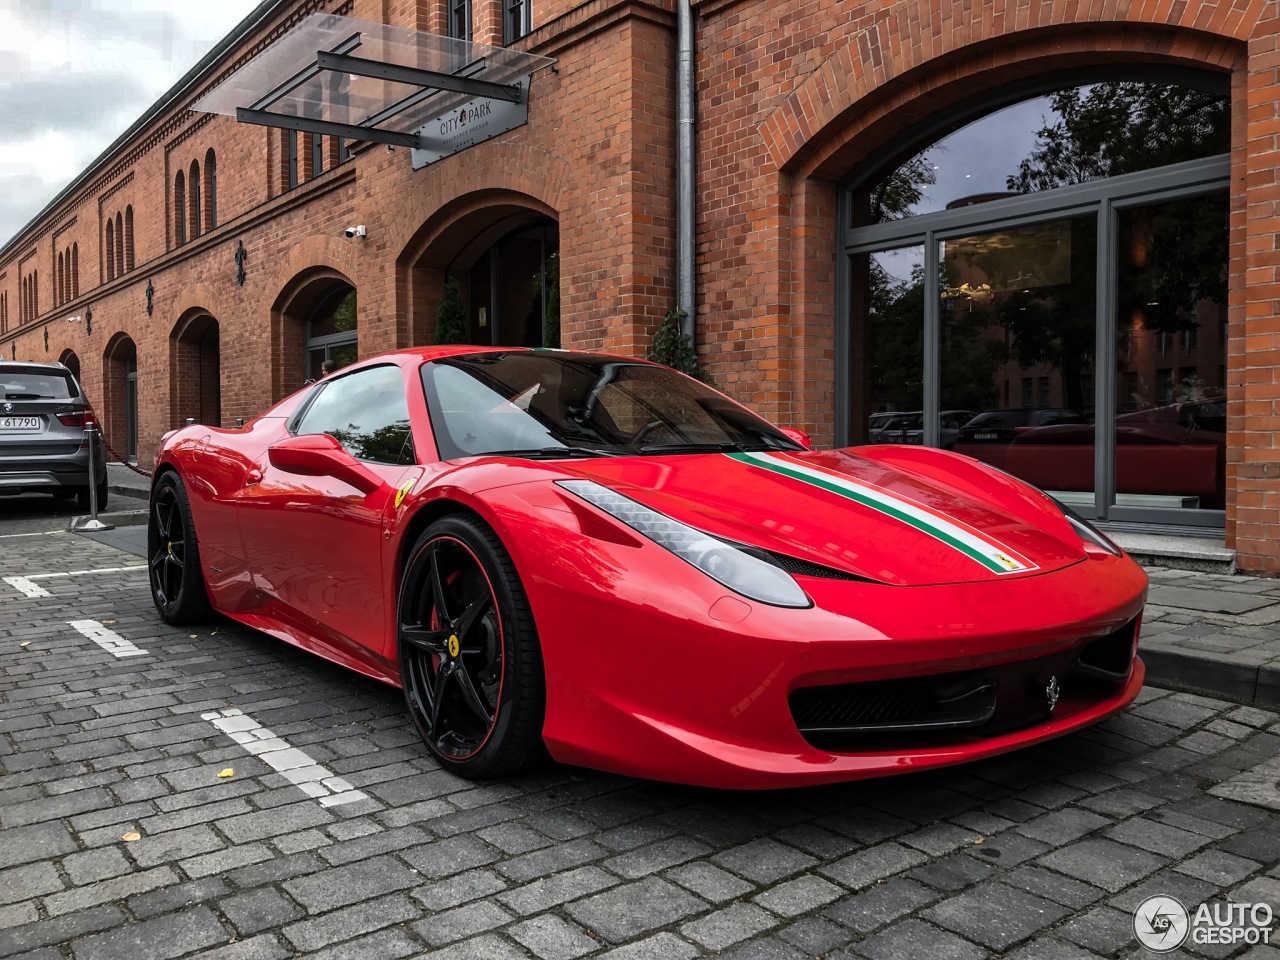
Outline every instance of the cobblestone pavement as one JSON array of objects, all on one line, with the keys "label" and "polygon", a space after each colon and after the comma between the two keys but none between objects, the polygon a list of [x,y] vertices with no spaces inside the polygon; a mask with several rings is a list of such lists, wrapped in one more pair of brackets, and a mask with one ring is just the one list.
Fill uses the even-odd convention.
[{"label": "cobblestone pavement", "polygon": [[[439,770],[404,717],[399,694],[222,619],[190,632],[167,627],[153,614],[139,558],[54,529],[61,514],[11,506],[0,524],[0,957],[99,960],[451,957],[510,958],[860,957],[875,960],[1001,956],[1039,960],[1144,955],[1132,937],[1133,909],[1150,894],[1169,894],[1190,905],[1222,897],[1280,905],[1280,809],[1227,799],[1209,792],[1280,755],[1280,716],[1263,710],[1150,688],[1128,713],[1084,733],[1007,757],[940,772],[819,789],[735,794],[649,783],[562,767],[480,786]],[[1242,955],[1249,949],[1188,945],[1191,956]],[[1254,946],[1249,960],[1277,960],[1280,950]]]}]

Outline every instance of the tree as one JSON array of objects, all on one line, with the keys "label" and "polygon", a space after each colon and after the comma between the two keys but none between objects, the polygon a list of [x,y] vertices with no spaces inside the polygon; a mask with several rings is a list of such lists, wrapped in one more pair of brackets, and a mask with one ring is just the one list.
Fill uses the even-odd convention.
[{"label": "tree", "polygon": [[466,314],[461,301],[458,281],[454,277],[448,277],[444,282],[436,313],[436,325],[434,343],[439,344],[458,344],[467,343],[470,338]]},{"label": "tree", "polygon": [[646,355],[647,359],[667,366],[712,385],[712,381],[706,374],[698,360],[696,352],[688,336],[681,331],[680,324],[687,315],[683,310],[668,310],[655,332],[652,344]]}]

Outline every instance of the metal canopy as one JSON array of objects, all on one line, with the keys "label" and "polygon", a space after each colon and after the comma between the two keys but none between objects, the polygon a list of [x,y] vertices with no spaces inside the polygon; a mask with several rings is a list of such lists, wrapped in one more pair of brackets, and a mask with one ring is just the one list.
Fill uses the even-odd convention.
[{"label": "metal canopy", "polygon": [[412,148],[415,168],[528,122],[528,89],[533,73],[555,63],[550,58],[399,27],[317,13],[304,20],[192,106],[193,110],[233,116],[244,122]]}]

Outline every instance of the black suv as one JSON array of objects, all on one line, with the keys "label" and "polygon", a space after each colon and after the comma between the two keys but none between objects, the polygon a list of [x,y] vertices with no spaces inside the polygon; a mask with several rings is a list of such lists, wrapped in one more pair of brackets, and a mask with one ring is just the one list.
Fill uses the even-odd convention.
[{"label": "black suv", "polygon": [[[94,419],[86,397],[72,373],[61,364],[0,361],[0,495],[14,495],[30,492],[47,492],[59,498],[77,497],[81,511],[89,510],[89,447],[83,430]],[[98,455],[97,483],[98,508],[104,508],[107,500],[107,477],[105,459]]]}]

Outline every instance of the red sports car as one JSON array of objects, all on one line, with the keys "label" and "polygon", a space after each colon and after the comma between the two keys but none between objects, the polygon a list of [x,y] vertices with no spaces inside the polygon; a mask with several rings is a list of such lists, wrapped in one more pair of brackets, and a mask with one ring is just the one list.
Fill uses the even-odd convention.
[{"label": "red sports car", "polygon": [[192,425],[165,436],[155,463],[149,531],[151,586],[159,614],[171,624],[199,620],[214,611],[403,689],[413,722],[443,767],[476,778],[510,773],[545,757],[631,775],[719,787],[760,788],[837,781],[975,760],[1077,730],[1123,708],[1136,696],[1145,674],[1136,646],[1147,581],[1140,568],[1099,532],[1034,488],[974,460],[934,449],[895,445],[818,452],[711,388],[661,366],[627,358],[562,351],[440,346],[368,358],[303,389],[239,430]]}]

